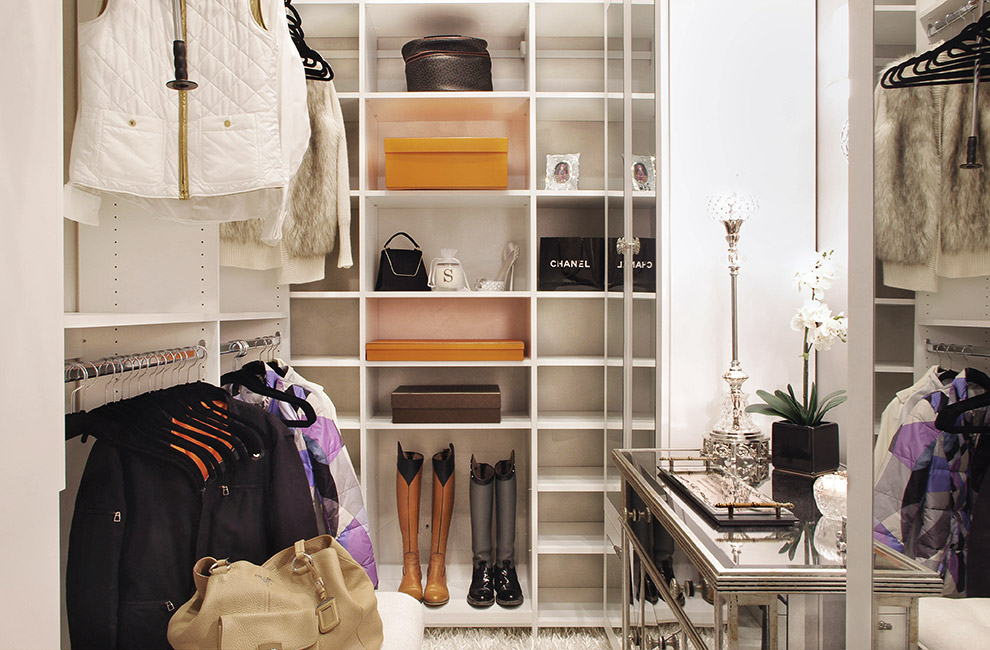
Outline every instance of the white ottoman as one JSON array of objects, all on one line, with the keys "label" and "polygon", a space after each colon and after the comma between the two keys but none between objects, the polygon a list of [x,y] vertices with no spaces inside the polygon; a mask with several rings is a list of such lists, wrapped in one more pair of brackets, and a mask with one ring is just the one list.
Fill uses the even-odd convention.
[{"label": "white ottoman", "polygon": [[383,650],[418,650],[422,647],[424,635],[424,619],[423,606],[409,595],[398,592],[376,592],[378,604],[378,609],[383,625]]},{"label": "white ottoman", "polygon": [[919,647],[924,650],[986,650],[990,637],[990,598],[956,598],[926,597],[919,599]]}]

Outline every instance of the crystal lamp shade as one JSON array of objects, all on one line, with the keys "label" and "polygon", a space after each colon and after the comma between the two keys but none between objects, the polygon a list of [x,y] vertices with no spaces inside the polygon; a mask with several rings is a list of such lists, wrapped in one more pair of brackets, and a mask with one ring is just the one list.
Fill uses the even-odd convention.
[{"label": "crystal lamp shade", "polygon": [[746,221],[756,212],[759,206],[758,201],[754,196],[729,192],[710,197],[707,202],[707,209],[710,216],[714,219],[720,221]]}]

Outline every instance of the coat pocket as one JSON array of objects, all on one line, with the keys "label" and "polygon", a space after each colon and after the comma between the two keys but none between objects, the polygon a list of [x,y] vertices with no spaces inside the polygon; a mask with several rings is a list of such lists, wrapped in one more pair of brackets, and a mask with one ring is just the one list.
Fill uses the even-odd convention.
[{"label": "coat pocket", "polygon": [[98,155],[98,167],[100,177],[110,182],[139,183],[143,186],[156,186],[162,183],[165,137],[163,120],[151,117],[105,110],[100,113],[101,126]]},{"label": "coat pocket", "polygon": [[219,186],[251,182],[258,177],[260,168],[259,162],[260,150],[259,136],[256,116],[248,114],[235,114],[227,116],[204,118],[200,120],[200,138],[201,176],[203,185],[213,190],[226,189]]}]

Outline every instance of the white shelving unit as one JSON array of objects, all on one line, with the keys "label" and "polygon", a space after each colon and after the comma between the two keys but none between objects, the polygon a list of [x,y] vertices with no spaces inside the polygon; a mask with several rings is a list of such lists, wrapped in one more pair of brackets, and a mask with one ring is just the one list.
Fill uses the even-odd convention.
[{"label": "white shelving unit", "polygon": [[[624,173],[624,136],[636,136],[636,154],[656,154],[654,3],[637,1],[628,5],[630,32],[623,38],[623,4],[596,0],[461,2],[337,1],[295,0],[309,43],[322,51],[335,70],[338,89],[346,89],[352,168],[354,269],[329,268],[326,280],[290,290],[292,362],[325,387],[340,387],[337,408],[357,415],[347,443],[360,471],[385,589],[397,581],[401,559],[394,492],[395,442],[426,455],[421,513],[421,554],[429,543],[431,455],[453,441],[456,452],[456,495],[447,566],[452,600],[443,607],[425,610],[427,625],[492,625],[531,626],[604,625],[604,560],[613,547],[604,534],[604,491],[618,489],[618,480],[606,479],[607,452],[623,425],[621,406],[624,358],[622,336],[624,294],[620,291],[537,291],[538,238],[550,236],[622,237],[624,209],[631,212],[637,237],[656,237],[657,192],[633,192]],[[492,463],[507,456],[515,449],[520,496],[517,515],[516,561],[526,594],[523,608],[474,610],[463,601],[470,578],[469,457]],[[384,136],[500,136],[509,138],[509,188],[501,191],[390,191],[384,186]],[[521,244],[512,291],[456,293],[374,292],[378,258],[382,243],[396,231],[408,231],[422,248],[427,262],[443,248],[455,248],[470,281],[495,272],[507,240]],[[400,49],[404,42],[430,33],[463,33],[485,37],[493,57],[494,93],[406,93]],[[497,383],[502,390],[502,421],[497,424],[392,424],[389,393],[402,383]],[[380,338],[513,338],[526,342],[522,362],[367,362],[365,343]],[[657,293],[633,294],[638,335],[630,360],[638,385],[630,428],[652,438],[656,425],[657,363],[655,349]],[[544,190],[545,154],[581,152],[580,189],[569,193]]]},{"label": "white shelving unit", "polygon": [[[915,301],[914,292],[888,288],[882,284],[882,264],[877,262],[877,281],[874,293],[875,334],[874,397],[874,419],[879,420],[880,414],[897,392],[913,383],[915,346],[913,341],[915,328],[914,309]],[[918,41],[917,3],[903,0],[875,0],[874,13],[874,67],[878,79],[881,71],[896,59],[913,52],[927,44],[927,40]]]}]

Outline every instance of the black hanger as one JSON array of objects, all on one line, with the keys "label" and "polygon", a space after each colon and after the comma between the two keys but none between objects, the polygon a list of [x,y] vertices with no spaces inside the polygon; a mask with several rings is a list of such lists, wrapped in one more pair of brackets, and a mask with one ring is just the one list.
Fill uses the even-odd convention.
[{"label": "black hanger", "polygon": [[306,77],[310,79],[323,80],[331,80],[335,77],[332,68],[319,53],[309,47],[304,40],[304,33],[301,26],[301,18],[296,9],[291,4],[291,0],[285,0],[285,5],[290,34],[293,41],[302,59]]},{"label": "black hanger", "polygon": [[982,408],[990,407],[990,377],[977,369],[967,368],[965,372],[966,383],[974,383],[983,388],[985,392],[977,396],[962,400],[943,408],[939,413],[935,422],[936,429],[950,433],[983,433],[990,432],[990,424],[978,425],[972,425],[956,424],[959,419],[964,413]]},{"label": "black hanger", "polygon": [[972,84],[974,70],[977,65],[983,67],[990,63],[990,12],[986,12],[980,19],[964,28],[957,36],[930,50],[903,62],[886,70],[881,77],[881,86],[885,88],[900,88],[927,85]]},{"label": "black hanger", "polygon": [[231,439],[241,445],[246,445],[245,456],[256,458],[263,456],[267,450],[265,442],[265,433],[249,421],[234,413],[230,406],[230,395],[225,391],[213,385],[200,382],[173,387],[175,391],[186,399],[179,405],[186,409],[186,415],[201,423],[211,425],[230,435]]},{"label": "black hanger", "polygon": [[204,485],[208,477],[204,475],[200,466],[188,455],[177,453],[175,449],[159,438],[143,439],[138,436],[128,435],[129,427],[121,427],[118,422],[106,416],[106,412],[101,407],[90,412],[70,414],[66,415],[65,438],[69,440],[80,436],[84,438],[91,435],[104,444],[137,454],[150,456],[176,467],[198,489]]},{"label": "black hanger", "polygon": [[133,441],[135,445],[147,445],[155,441],[178,453],[197,458],[208,473],[206,478],[223,474],[235,460],[230,448],[224,448],[213,439],[199,431],[190,430],[175,424],[173,415],[163,403],[163,394],[169,391],[153,391],[101,407],[109,418],[115,420]]},{"label": "black hanger", "polygon": [[309,402],[293,393],[291,386],[286,393],[269,386],[265,380],[266,366],[258,360],[247,364],[239,370],[224,374],[221,378],[221,385],[242,386],[251,391],[287,403],[303,412],[306,417],[302,420],[282,420],[283,424],[290,427],[307,428],[315,424],[317,418],[314,408]]}]

